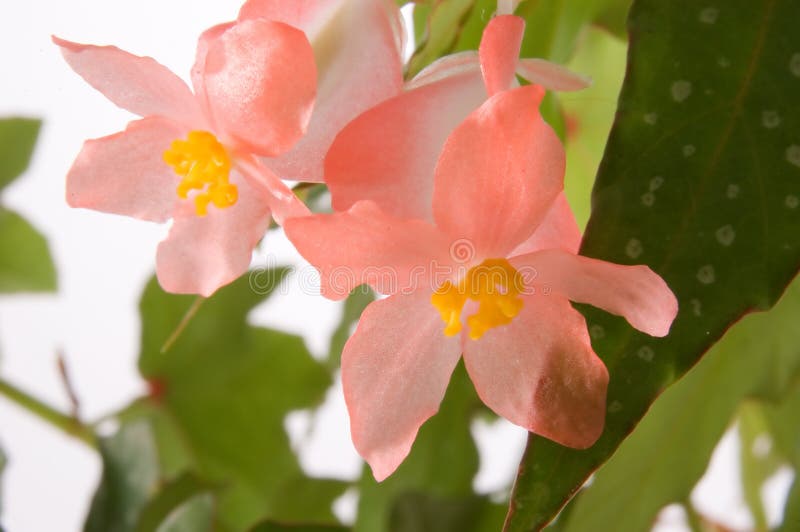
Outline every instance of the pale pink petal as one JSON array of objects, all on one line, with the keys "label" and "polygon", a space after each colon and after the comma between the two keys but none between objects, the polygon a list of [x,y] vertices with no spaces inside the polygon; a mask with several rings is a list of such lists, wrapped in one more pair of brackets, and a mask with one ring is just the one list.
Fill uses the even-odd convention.
[{"label": "pale pink petal", "polygon": [[284,23],[303,30],[311,39],[318,34],[331,19],[336,15],[337,11],[346,0],[247,0],[241,8],[239,14],[239,20],[255,19],[260,18]]},{"label": "pale pink petal", "polygon": [[308,216],[311,212],[308,208],[280,178],[253,156],[243,156],[237,160],[238,168],[254,187],[262,189],[266,194],[266,199],[272,212],[272,216],[278,224],[282,225],[287,218]]},{"label": "pale pink petal", "polygon": [[558,91],[575,91],[584,89],[592,85],[591,79],[573,72],[562,66],[542,59],[534,58],[524,59],[519,61],[516,72],[522,77],[532,83],[538,84],[543,86],[547,89]]},{"label": "pale pink petal", "polygon": [[448,139],[436,167],[433,207],[436,224],[454,239],[467,239],[473,242],[478,257],[503,257],[530,236],[541,222],[562,189],[565,166],[565,153],[559,139],[539,113],[538,107],[544,92],[541,87],[530,85],[497,93],[466,119]]},{"label": "pale pink petal", "polygon": [[493,18],[485,28],[479,48],[480,62],[488,93],[490,96],[511,87],[514,77],[525,27],[525,19],[512,15],[502,15]]},{"label": "pale pink petal", "polygon": [[217,128],[210,111],[209,107],[208,98],[203,80],[205,71],[206,58],[210,47],[219,37],[235,25],[235,22],[229,22],[211,27],[200,35],[198,42],[196,51],[195,62],[191,70],[191,78],[196,97],[202,110],[209,129],[216,130]]},{"label": "pale pink petal", "polygon": [[358,284],[367,283],[383,294],[408,293],[423,289],[430,292],[439,285],[432,279],[435,274],[434,268],[439,267],[446,270],[450,263],[448,242],[436,228],[424,221],[401,219],[383,213],[377,205],[370,201],[363,201],[355,204],[349,211],[288,219],[284,226],[287,236],[304,258],[320,271],[322,295],[332,299],[344,299]]},{"label": "pale pink petal", "polygon": [[186,130],[175,123],[164,118],[154,116],[129,123],[125,131],[97,139],[87,140],[67,175],[66,198],[70,206],[129,216],[150,221],[163,222],[171,217],[173,207],[178,199],[176,188],[180,179],[163,160],[163,152],[170,148],[171,142],[186,135]]},{"label": "pale pink petal", "polygon": [[535,284],[552,290],[575,302],[590,304],[625,318],[633,327],[650,335],[660,337],[667,335],[678,310],[678,304],[674,295],[662,278],[645,265],[627,266],[572,254],[561,250],[548,250],[512,258],[511,262],[518,269],[523,266],[535,269],[536,273]]},{"label": "pale pink petal", "polygon": [[252,187],[236,173],[232,173],[232,181],[238,186],[238,200],[233,206],[221,209],[209,205],[207,216],[196,216],[193,202],[186,200],[176,214],[171,230],[167,238],[159,244],[157,255],[157,276],[162,287],[168,292],[198,294],[208,297],[222,286],[231,282],[248,270],[253,249],[269,227],[270,213],[266,200],[259,190]]},{"label": "pale pink petal", "polygon": [[563,191],[557,197],[544,219],[531,236],[511,252],[511,257],[548,249],[561,249],[570,253],[577,254],[581,243],[582,235],[568,202]]},{"label": "pale pink petal", "polygon": [[435,61],[426,67],[421,71],[411,80],[405,84],[405,90],[412,90],[428,84],[436,82],[446,78],[463,74],[472,74],[480,72],[480,63],[478,53],[474,51],[465,51],[447,55]]},{"label": "pale pink petal", "polygon": [[396,295],[370,304],[363,313],[356,330],[345,346],[342,356],[342,382],[350,419],[352,439],[358,452],[370,465],[376,480],[381,481],[391,474],[407,456],[420,426],[430,417],[437,412],[452,373],[460,357],[460,342],[458,337],[446,337],[443,333],[443,325],[439,315],[430,302],[430,291],[421,291],[413,295]]},{"label": "pale pink petal", "polygon": [[208,44],[202,80],[213,120],[242,150],[268,156],[275,156],[288,150],[305,132],[312,110],[316,88],[316,71],[311,46],[302,31],[279,22],[255,19],[237,23]]},{"label": "pale pink petal", "polygon": [[333,143],[325,162],[325,178],[331,192],[335,210],[345,210],[361,199],[373,200],[387,213],[398,217],[432,220],[432,202],[433,177],[436,161],[448,135],[467,115],[486,99],[485,89],[479,71],[472,71],[427,84],[384,102],[364,113],[346,126]]},{"label": "pale pink petal", "polygon": [[355,117],[379,103],[400,93],[402,89],[402,58],[396,42],[394,29],[399,12],[394,2],[382,0],[348,0],[343,2],[316,41],[312,41],[318,66],[319,78],[316,103],[306,135],[288,152],[275,159],[264,161],[283,178],[309,182],[322,182],[324,157],[338,132]]},{"label": "pale pink petal", "polygon": [[52,36],[53,42],[60,47],[63,55],[70,67],[92,86],[103,94],[116,105],[140,116],[159,115],[171,118],[190,126],[200,120],[200,112],[194,97],[187,85],[177,76],[168,69],[151,58],[136,56],[112,46],[98,46],[75,43]]},{"label": "pale pink petal", "polygon": [[557,295],[524,297],[524,307],[510,324],[490,329],[478,340],[465,340],[464,359],[469,374],[481,399],[493,410],[513,423],[569,447],[586,448],[592,445],[601,434],[604,424],[608,373],[602,362],[592,350],[584,318],[562,297]]}]

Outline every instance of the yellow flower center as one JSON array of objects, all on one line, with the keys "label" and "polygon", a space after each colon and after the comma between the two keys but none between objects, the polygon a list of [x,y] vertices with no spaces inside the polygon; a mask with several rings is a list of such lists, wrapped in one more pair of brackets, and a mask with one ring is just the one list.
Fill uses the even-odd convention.
[{"label": "yellow flower center", "polygon": [[210,202],[218,208],[230,207],[236,203],[238,196],[237,186],[229,182],[231,160],[225,148],[214,135],[206,131],[190,131],[186,140],[180,139],[173,141],[169,149],[164,152],[163,160],[173,168],[176,174],[183,178],[177,188],[177,195],[183,199],[187,199],[191,190],[200,191],[194,195],[195,210],[198,216],[206,216]]},{"label": "yellow flower center", "polygon": [[446,336],[454,336],[461,331],[461,312],[468,298],[479,303],[478,311],[467,318],[470,339],[477,340],[489,329],[510,323],[523,307],[523,301],[520,296],[524,288],[523,276],[505,259],[486,259],[480,264],[470,269],[457,285],[447,280],[431,297],[431,303],[438,310],[445,325],[444,332]]}]

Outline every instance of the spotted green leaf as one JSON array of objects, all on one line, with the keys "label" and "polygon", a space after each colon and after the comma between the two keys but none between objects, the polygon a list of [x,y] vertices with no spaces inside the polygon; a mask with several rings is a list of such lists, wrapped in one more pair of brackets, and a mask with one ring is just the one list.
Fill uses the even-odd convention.
[{"label": "spotted green leaf", "polygon": [[800,33],[794,31],[793,21],[800,19],[800,4],[791,0],[732,0],[716,7],[685,1],[638,0],[633,4],[629,21],[631,40],[627,72],[615,121],[593,193],[593,209],[581,253],[619,263],[646,263],[663,276],[678,298],[681,309],[668,338],[655,339],[633,331],[623,320],[594,309],[584,309],[595,346],[611,374],[605,432],[593,447],[584,451],[569,449],[532,435],[518,475],[507,522],[508,531],[541,528],[636,426],[658,394],[692,367],[705,351],[744,313],[773,306],[800,264],[800,106],[795,102],[800,91]]}]

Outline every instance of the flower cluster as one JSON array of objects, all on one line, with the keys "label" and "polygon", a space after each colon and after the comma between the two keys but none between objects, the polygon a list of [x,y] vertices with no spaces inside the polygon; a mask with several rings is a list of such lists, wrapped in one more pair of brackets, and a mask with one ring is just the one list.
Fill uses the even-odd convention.
[{"label": "flower cluster", "polygon": [[[71,67],[116,104],[140,116],[121,133],[87,141],[66,178],[69,204],[173,225],[155,256],[159,281],[167,291],[208,295],[247,271],[253,249],[274,218],[298,250],[321,274],[323,295],[337,300],[365,282],[387,297],[368,306],[342,355],[342,377],[354,444],[379,481],[391,474],[408,454],[421,424],[437,411],[454,368],[461,356],[483,402],[514,423],[570,447],[592,446],[603,430],[608,372],[591,347],[585,321],[569,301],[588,303],[624,317],[634,327],[653,336],[666,336],[677,311],[677,301],[662,279],[647,267],[618,265],[577,255],[581,236],[563,191],[566,152],[538,110],[546,90],[579,90],[589,84],[587,79],[540,59],[518,59],[525,21],[510,14],[499,14],[487,25],[478,51],[444,57],[404,84],[402,80],[402,33],[399,13],[393,0],[248,0],[235,21],[215,26],[201,35],[191,76],[193,90],[159,63],[109,47],[82,45],[54,38]],[[313,215],[282,180],[326,183],[331,193],[334,213]],[[393,272],[391,284],[375,272],[383,268]],[[335,272],[349,270],[345,286]],[[453,251],[465,243],[468,253]],[[520,87],[517,75],[530,82]]]}]

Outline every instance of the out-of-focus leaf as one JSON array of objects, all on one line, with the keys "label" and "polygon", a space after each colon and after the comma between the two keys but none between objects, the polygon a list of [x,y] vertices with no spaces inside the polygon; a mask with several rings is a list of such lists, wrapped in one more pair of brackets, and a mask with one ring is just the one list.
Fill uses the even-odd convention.
[{"label": "out-of-focus leaf", "polygon": [[783,522],[776,532],[796,532],[800,527],[800,479],[796,476],[788,495],[784,511]]},{"label": "out-of-focus leaf", "polygon": [[167,521],[170,514],[194,497],[209,489],[208,485],[191,473],[185,473],[174,480],[161,487],[157,494],[150,499],[142,509],[137,520],[136,532],[155,532],[159,530],[161,525]]},{"label": "out-of-focus leaf", "polygon": [[126,532],[135,530],[139,514],[151,493],[156,489],[159,478],[157,452],[150,427],[143,419],[123,426],[113,437],[100,440],[100,449],[103,465],[103,470],[100,484],[93,498],[84,528],[84,532]]},{"label": "out-of-focus leaf", "polygon": [[414,41],[418,48],[420,44],[427,39],[428,24],[427,22],[431,12],[431,5],[426,2],[419,2],[414,5],[413,13],[414,35]]},{"label": "out-of-focus leaf", "polygon": [[[536,436],[530,439],[515,487],[507,527],[510,531],[541,528],[633,429],[658,394],[687,371],[733,322],[750,310],[770,308],[797,271],[800,255],[800,144],[795,133],[800,129],[800,107],[790,100],[800,86],[800,33],[793,30],[792,21],[800,19],[800,4],[790,0],[734,0],[717,9],[686,2],[635,1],[630,18],[631,42],[628,68],[617,115],[593,194],[593,210],[583,242],[582,254],[620,263],[645,263],[661,274],[677,295],[681,310],[668,338],[655,339],[634,331],[621,319],[595,309],[583,308],[594,339],[593,345],[608,367],[611,375],[605,431],[597,443],[586,451],[571,450]],[[698,408],[694,402],[682,407]]]},{"label": "out-of-focus leaf", "polygon": [[263,517],[286,521],[336,522],[330,504],[348,487],[344,482],[305,478],[290,448],[282,423],[289,411],[317,406],[331,382],[328,370],[312,358],[300,338],[277,331],[248,326],[247,313],[265,298],[283,279],[287,269],[277,269],[262,277],[264,283],[255,294],[245,276],[219,291],[200,306],[184,330],[165,354],[160,349],[195,301],[195,297],[165,294],[154,279],[148,286],[141,301],[142,325],[142,348],[140,370],[155,391],[154,398],[174,423],[191,458],[195,473],[205,481],[224,486],[217,491],[216,517],[223,528],[242,531]]},{"label": "out-of-focus leaf", "polygon": [[583,34],[574,56],[568,65],[571,70],[591,76],[593,83],[589,88],[571,93],[560,93],[559,97],[566,120],[566,150],[568,163],[565,178],[565,191],[580,227],[584,227],[589,217],[591,188],[602,158],[609,132],[615,116],[617,100],[624,75],[626,58],[626,44],[601,30],[592,27]]},{"label": "out-of-focus leaf", "polygon": [[594,23],[610,32],[622,40],[627,38],[626,22],[632,0],[605,0],[605,5],[597,11],[594,19]]},{"label": "out-of-focus leaf", "polygon": [[456,498],[443,498],[419,493],[409,492],[396,498],[391,514],[389,531],[394,532],[494,532],[498,530],[503,521],[506,511],[505,505],[493,503],[487,498],[475,495]]},{"label": "out-of-focus leaf", "polygon": [[455,44],[452,48],[452,52],[456,52],[468,50],[477,50],[481,40],[484,28],[495,14],[497,5],[496,0],[475,0],[474,4],[459,33]]},{"label": "out-of-focus leaf", "polygon": [[796,384],[786,399],[777,405],[768,405],[763,409],[769,429],[774,441],[774,445],[799,472],[800,470],[800,421],[797,416],[800,411],[800,385]]},{"label": "out-of-focus leaf", "polygon": [[[571,505],[571,513],[562,531],[581,532],[597,522],[612,522],[618,532],[643,530],[648,528],[661,508],[671,503],[683,501],[703,474],[714,448],[730,423],[741,401],[748,397],[778,397],[787,392],[794,376],[800,375],[800,330],[794,325],[800,312],[800,281],[795,281],[775,308],[768,313],[748,315],[738,324],[682,379],[661,395],[641,422],[608,462],[597,472],[591,485]],[[629,354],[646,366],[652,352],[646,349]]]},{"label": "out-of-focus leaf", "polygon": [[351,333],[353,327],[366,307],[368,305],[375,300],[375,294],[367,285],[363,285],[356,288],[348,297],[345,301],[343,306],[342,317],[330,340],[328,360],[329,365],[334,369],[339,367],[343,348]]},{"label": "out-of-focus leaf", "polygon": [[173,510],[157,528],[157,532],[217,532],[221,529],[215,528],[214,517],[214,500],[212,494],[200,494],[191,498]]},{"label": "out-of-focus leaf", "polygon": [[41,120],[23,118],[0,119],[0,190],[25,171],[28,166],[41,126]]},{"label": "out-of-focus leaf", "polygon": [[351,530],[346,527],[333,525],[293,524],[270,522],[264,522],[251,529],[250,532],[347,532]]},{"label": "out-of-focus leaf", "polygon": [[0,207],[0,292],[10,293],[52,291],[56,289],[56,273],[46,240],[25,220],[17,214],[13,212]]},{"label": "out-of-focus leaf", "polygon": [[[0,480],[2,477],[2,475],[7,463],[7,459],[4,451],[0,447]],[[2,482],[0,482],[0,515],[2,515],[2,508],[3,510],[2,501],[4,500],[3,495],[2,486]],[[0,524],[0,529],[2,526]]]},{"label": "out-of-focus leaf", "polygon": [[528,0],[519,4],[515,13],[526,20],[526,30],[523,40],[521,52],[521,57],[538,57],[565,64],[571,57],[575,48],[579,34],[583,27],[590,22],[606,1],[584,0],[544,0],[532,1]]},{"label": "out-of-focus leaf", "polygon": [[478,469],[478,452],[469,430],[469,422],[482,406],[461,362],[453,374],[448,390],[438,413],[422,426],[409,455],[396,472],[379,484],[375,482],[370,470],[366,467],[360,483],[360,496],[355,530],[362,532],[388,530],[391,511],[397,497],[409,492],[421,492],[439,497],[464,497],[472,495],[472,480]]},{"label": "out-of-focus leaf", "polygon": [[417,44],[417,49],[408,64],[407,78],[411,78],[426,66],[447,53],[453,46],[465,18],[469,13],[475,0],[440,0],[432,8],[426,23],[425,39]]},{"label": "out-of-focus leaf", "polygon": [[768,524],[761,493],[762,486],[777,470],[784,460],[775,451],[769,431],[769,427],[764,410],[760,404],[753,402],[745,402],[740,407],[738,417],[738,430],[741,444],[740,449],[741,479],[745,501],[753,517],[756,530],[768,530]]}]

